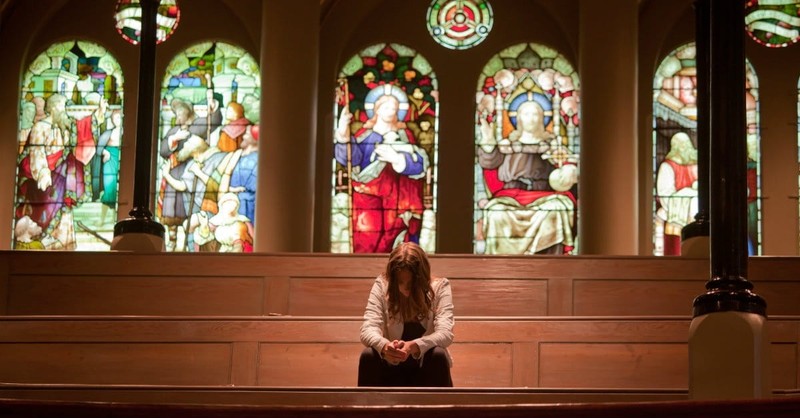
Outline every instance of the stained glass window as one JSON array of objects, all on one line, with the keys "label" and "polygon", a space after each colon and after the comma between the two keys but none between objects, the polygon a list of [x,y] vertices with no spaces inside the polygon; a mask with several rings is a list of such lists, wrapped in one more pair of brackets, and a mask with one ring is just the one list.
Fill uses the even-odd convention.
[{"label": "stained glass window", "polygon": [[[798,138],[798,143],[799,147],[798,148],[799,152],[798,157],[798,161],[800,161],[800,80],[798,80],[797,105],[797,112],[798,112],[797,116]],[[798,179],[799,183],[798,183],[800,186],[800,176]],[[800,198],[799,201],[800,203]]]},{"label": "stained glass window", "polygon": [[745,21],[747,34],[758,43],[768,47],[785,47],[800,41],[800,0],[747,0],[745,7]]},{"label": "stained glass window", "polygon": [[[115,15],[116,27],[121,36],[127,41],[133,44],[138,44],[141,38],[141,21],[142,9],[139,0],[118,0]],[[161,43],[170,37],[173,32],[177,29],[180,17],[180,11],[177,4],[177,0],[161,0],[157,10],[156,31],[156,35],[157,43]]]},{"label": "stained glass window", "polygon": [[123,137],[122,113],[123,105],[123,77],[118,61],[101,46],[87,41],[70,41],[53,44],[32,61],[23,75],[21,90],[13,240],[13,249],[75,250],[109,250],[117,217],[118,183]]},{"label": "stained glass window", "polygon": [[435,251],[437,197],[436,192],[437,176],[438,84],[436,76],[427,60],[412,49],[398,44],[378,44],[367,48],[350,58],[340,71],[335,102],[334,154],[332,163],[331,252],[375,253],[390,252],[399,242],[410,241],[418,243],[428,252]]},{"label": "stained glass window", "polygon": [[539,44],[525,43],[509,47],[492,57],[483,69],[477,84],[475,123],[474,249],[475,254],[577,254],[578,192],[577,188],[580,141],[579,136],[579,78],[569,61],[555,50]]},{"label": "stained glass window", "polygon": [[[653,208],[654,212],[654,255],[680,255],[681,229],[693,221],[698,209],[697,174],[697,129],[696,50],[693,42],[673,50],[659,65],[654,78],[653,112],[654,118],[653,146],[654,194]],[[746,68],[747,170],[748,206],[748,250],[750,255],[757,255],[761,253],[760,149],[758,95],[758,81],[752,65],[747,61]]]},{"label": "stained glass window", "polygon": [[493,16],[492,9],[488,1],[484,0],[434,0],[428,8],[427,17],[427,26],[430,34],[436,42],[447,48],[459,50],[470,48],[482,42],[490,33],[493,23]]},{"label": "stained glass window", "polygon": [[161,88],[159,150],[156,159],[156,217],[168,230],[164,241],[168,252],[252,252],[253,246],[258,156],[260,96],[260,70],[253,56],[240,47],[221,42],[204,42],[188,48],[173,58],[167,68]]}]

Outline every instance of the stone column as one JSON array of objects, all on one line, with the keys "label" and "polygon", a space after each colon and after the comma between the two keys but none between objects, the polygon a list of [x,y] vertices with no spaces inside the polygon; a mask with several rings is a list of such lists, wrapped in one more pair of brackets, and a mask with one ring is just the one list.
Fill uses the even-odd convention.
[{"label": "stone column", "polygon": [[255,252],[312,252],[314,173],[318,79],[319,33],[320,5],[318,0],[265,0],[262,5],[261,60],[261,106],[258,181],[256,197],[256,225]]},{"label": "stone column", "polygon": [[579,188],[579,254],[636,255],[638,251],[637,134],[636,126],[637,90],[638,0],[580,0],[579,72],[581,83],[581,144]]}]

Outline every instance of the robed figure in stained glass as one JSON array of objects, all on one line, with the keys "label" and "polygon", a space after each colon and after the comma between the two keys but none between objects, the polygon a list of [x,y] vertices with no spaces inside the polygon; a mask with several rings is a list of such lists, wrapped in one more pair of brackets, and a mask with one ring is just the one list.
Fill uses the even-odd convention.
[{"label": "robed figure in stained glass", "polygon": [[336,133],[335,160],[349,171],[348,175],[352,180],[352,240],[354,252],[390,252],[397,242],[418,242],[422,227],[424,178],[429,165],[427,152],[419,146],[412,132],[403,121],[408,110],[408,98],[403,90],[394,85],[385,84],[374,88],[366,95],[365,106],[368,119],[359,130],[351,135],[350,124],[352,116],[347,107],[342,108]]},{"label": "robed figure in stained glass", "polygon": [[554,122],[553,113],[553,97],[537,81],[537,76],[548,75],[541,72],[519,71],[515,74],[505,68],[496,73],[494,79],[500,90],[485,96],[484,106],[479,106],[477,152],[477,163],[481,169],[486,198],[477,203],[482,210],[482,234],[485,241],[485,254],[534,254],[538,253],[559,254],[569,253],[574,248],[574,236],[573,232],[577,203],[573,188],[577,183],[576,156],[572,154],[561,135],[557,135],[559,124]]}]

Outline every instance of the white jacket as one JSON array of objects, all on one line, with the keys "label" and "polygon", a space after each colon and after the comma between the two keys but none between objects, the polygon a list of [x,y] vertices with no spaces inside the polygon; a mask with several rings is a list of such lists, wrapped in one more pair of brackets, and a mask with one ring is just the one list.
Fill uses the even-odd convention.
[{"label": "white jacket", "polygon": [[[425,329],[424,336],[414,340],[420,350],[419,359],[423,358],[425,353],[430,349],[437,346],[445,349],[449,363],[452,367],[452,359],[447,347],[452,343],[454,322],[452,296],[450,284],[446,278],[433,278],[431,283],[434,296],[431,310],[421,324]],[[368,347],[372,347],[381,354],[384,345],[393,340],[401,339],[405,323],[397,319],[389,320],[387,293],[388,289],[388,281],[381,274],[375,281],[369,296],[360,333],[361,342]]]}]

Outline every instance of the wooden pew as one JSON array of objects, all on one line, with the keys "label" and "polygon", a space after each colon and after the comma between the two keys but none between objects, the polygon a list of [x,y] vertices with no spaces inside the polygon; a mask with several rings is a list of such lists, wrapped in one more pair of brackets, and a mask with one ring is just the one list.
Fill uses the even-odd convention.
[{"label": "wooden pew", "polygon": [[[38,252],[0,251],[0,315],[141,315],[164,316],[260,316],[276,315],[313,316],[361,316],[373,278],[385,267],[386,255],[282,254],[161,254]],[[433,272],[452,279],[457,316],[594,316],[691,315],[692,299],[703,292],[709,273],[709,260],[674,257],[579,257],[431,255]],[[769,315],[800,315],[800,257],[755,257],[750,260],[750,279],[755,285],[754,290],[767,300]]]},{"label": "wooden pew", "polygon": [[[6,317],[0,321],[0,382],[23,384],[157,385],[175,386],[244,387],[354,387],[358,357],[362,348],[358,340],[359,317],[313,317],[205,318],[77,317]],[[688,317],[649,317],[613,318],[591,317],[458,317],[455,332],[453,377],[456,387],[615,390],[675,389],[686,390],[688,379],[687,357]],[[800,317],[772,317],[767,325],[771,340],[772,381],[774,389],[798,390],[800,331]]]},{"label": "wooden pew", "polygon": [[530,417],[551,418],[676,418],[794,418],[800,408],[800,397],[730,401],[673,401],[630,403],[576,404],[536,404],[480,405],[448,404],[425,405],[409,404],[397,406],[374,405],[370,407],[335,404],[331,405],[291,406],[210,405],[158,404],[0,400],[0,415],[6,416],[40,418],[72,416],[91,417],[128,417],[213,418],[234,416],[240,418],[268,417],[273,418],[293,418],[299,416],[313,418],[362,418],[397,414],[412,415],[417,418],[439,418],[443,416],[453,418],[526,418]]}]

